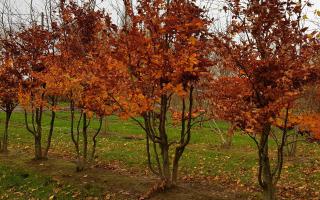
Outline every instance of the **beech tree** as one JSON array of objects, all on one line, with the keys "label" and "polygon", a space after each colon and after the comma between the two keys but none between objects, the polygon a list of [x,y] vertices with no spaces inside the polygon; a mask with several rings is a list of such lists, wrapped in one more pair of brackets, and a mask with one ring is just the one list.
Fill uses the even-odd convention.
[{"label": "beech tree", "polygon": [[[95,11],[92,7],[90,3],[82,5],[72,2],[61,2],[60,7],[60,24],[56,23],[55,29],[59,32],[59,40],[57,47],[59,54],[56,58],[56,66],[52,68],[52,73],[60,76],[59,81],[61,86],[60,95],[66,98],[70,101],[71,122],[70,126],[71,138],[75,147],[77,162],[77,171],[81,171],[85,169],[89,161],[93,160],[95,156],[97,141],[97,137],[101,130],[102,122],[103,117],[112,114],[117,107],[108,93],[115,90],[113,83],[117,78],[115,75],[117,71],[117,61],[111,57],[111,38],[116,30],[116,26],[111,22],[111,18],[102,11]],[[89,129],[90,123],[96,117],[100,123],[90,138]],[[91,153],[89,153],[89,145],[92,144]],[[81,115],[76,115],[78,110]],[[88,141],[91,137],[92,142]]]},{"label": "beech tree", "polygon": [[0,152],[4,153],[8,153],[8,139],[9,131],[8,133],[10,119],[13,111],[18,104],[18,94],[22,77],[19,71],[15,66],[13,61],[14,57],[12,54],[11,48],[10,41],[2,40],[2,48],[3,48],[1,61],[0,68],[0,108],[4,111],[6,116],[5,119],[5,125],[4,130],[0,144]]},{"label": "beech tree", "polygon": [[18,103],[18,95],[19,85],[21,78],[19,71],[15,64],[14,58],[19,52],[15,51],[15,46],[13,41],[15,40],[15,25],[14,27],[12,16],[8,15],[4,15],[5,12],[10,12],[10,7],[6,6],[6,2],[1,4],[1,15],[0,24],[1,28],[0,35],[0,109],[5,112],[5,118],[4,131],[2,136],[0,140],[0,153],[8,153],[9,124],[12,113],[14,109]]},{"label": "beech tree", "polygon": [[[216,110],[222,117],[234,123],[251,137],[257,146],[258,158],[258,181],[263,191],[263,199],[276,199],[276,185],[281,175],[283,163],[283,150],[287,133],[289,110],[299,95],[304,85],[317,80],[317,72],[312,59],[317,49],[313,34],[306,34],[307,28],[302,27],[301,22],[304,5],[292,0],[270,0],[266,1],[248,0],[244,1],[234,0],[228,0],[225,10],[232,14],[232,21],[226,32],[218,34],[214,38],[215,53],[221,66],[233,70],[234,77],[222,77],[213,81],[213,92],[218,88],[214,96],[215,100]],[[284,129],[276,141],[277,145],[275,163],[271,163],[269,141],[271,134],[271,127],[273,122],[281,112],[285,112],[283,124]]]},{"label": "beech tree", "polygon": [[[208,57],[209,51],[207,47],[209,36],[208,26],[210,22],[205,16],[205,11],[199,8],[194,1],[178,0],[169,1],[165,0],[148,1],[139,0],[136,12],[130,2],[125,0],[127,21],[120,34],[119,43],[116,47],[118,59],[122,61],[127,67],[129,75],[128,79],[122,80],[122,84],[128,84],[127,95],[116,100],[129,117],[133,117],[146,133],[146,148],[149,168],[155,174],[161,178],[162,182],[161,186],[165,188],[177,184],[178,176],[179,162],[187,145],[190,141],[192,127],[198,122],[192,114],[194,110],[194,94],[200,79],[204,78],[210,63]],[[177,137],[170,138],[168,134],[168,116],[171,111],[171,99],[177,96],[181,104],[180,108],[181,118],[179,125],[181,130]],[[143,118],[143,122],[133,116],[139,115]],[[171,160],[171,153],[175,154]]]},{"label": "beech tree", "polygon": [[[57,99],[51,95],[47,87],[46,78],[48,67],[49,66],[48,57],[51,57],[54,53],[53,41],[55,36],[49,31],[42,26],[37,25],[33,25],[30,27],[25,29],[18,33],[17,43],[18,51],[21,52],[18,58],[18,62],[19,68],[23,69],[22,73],[24,77],[19,93],[19,101],[25,109],[25,121],[26,129],[34,136],[35,156],[37,160],[46,158],[50,147],[52,134],[54,130],[55,112],[55,108]],[[50,126],[45,151],[42,148],[42,142],[43,128],[42,126],[45,109],[52,110],[51,115]],[[29,112],[31,116],[28,117]]]}]

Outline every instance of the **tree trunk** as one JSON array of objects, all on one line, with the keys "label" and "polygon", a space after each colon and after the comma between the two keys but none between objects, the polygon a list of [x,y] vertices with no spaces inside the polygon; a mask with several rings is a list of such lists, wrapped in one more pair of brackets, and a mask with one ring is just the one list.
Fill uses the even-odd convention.
[{"label": "tree trunk", "polygon": [[[295,157],[296,156],[297,150],[298,141],[295,139],[295,141],[292,145],[290,155],[288,156]],[[295,137],[297,137],[296,135]]]},{"label": "tree trunk", "polygon": [[181,129],[180,142],[179,146],[175,148],[175,154],[173,162],[172,177],[172,181],[173,185],[176,185],[178,180],[179,161],[184,152],[185,148],[189,143],[191,138],[191,130],[192,126],[191,123],[192,119],[193,99],[193,86],[191,86],[189,93],[189,102],[188,115],[187,120],[185,119],[186,103],[185,99],[182,100],[182,110],[181,125]]},{"label": "tree trunk", "polygon": [[84,171],[84,170],[86,166],[86,161],[83,157],[79,156],[81,157],[78,157],[76,165],[76,171],[79,172]]},{"label": "tree trunk", "polygon": [[38,135],[34,137],[35,141],[35,160],[39,160],[43,159],[42,151],[41,142],[41,135]]},{"label": "tree trunk", "polygon": [[[85,170],[87,164],[88,150],[88,139],[87,130],[88,126],[87,121],[87,117],[86,113],[83,113],[82,126],[83,124],[82,131],[83,141],[83,145],[82,150],[83,148],[82,154],[79,152],[77,160],[77,164],[76,168],[77,172],[81,172],[81,171]],[[77,144],[79,141],[80,140],[77,140]],[[81,117],[79,121],[80,123],[81,119]]]},{"label": "tree trunk", "polygon": [[171,185],[171,179],[170,164],[169,149],[168,145],[163,145],[161,148],[162,152],[163,166],[163,179],[166,183],[166,184],[169,188]]},{"label": "tree trunk", "polygon": [[296,132],[292,135],[287,137],[286,140],[287,145],[286,146],[286,156],[293,157],[297,156],[296,155],[297,148],[298,142],[298,137],[297,130],[294,131]]},{"label": "tree trunk", "polygon": [[[161,95],[160,112],[159,113],[153,112],[147,112],[143,114],[145,128],[139,121],[135,119],[139,124],[146,132],[146,145],[148,160],[148,164],[151,171],[155,174],[160,177],[162,181],[161,186],[161,190],[168,189],[177,184],[178,175],[179,167],[179,161],[182,155],[187,144],[189,143],[191,135],[192,119],[192,108],[193,102],[192,95],[193,87],[191,87],[190,90],[189,104],[188,117],[185,117],[186,111],[185,99],[183,99],[182,118],[180,141],[179,142],[175,141],[169,142],[168,137],[166,130],[166,117],[171,98],[166,95],[165,94]],[[150,146],[149,142],[151,141],[153,143],[155,158],[157,162],[157,166],[158,170],[153,167],[151,161]],[[175,150],[175,154],[172,163],[173,165],[171,170],[171,158],[169,149],[172,144],[180,144]],[[161,151],[161,153],[157,154],[157,146]],[[158,127],[158,131],[155,131],[157,125]],[[159,121],[159,124],[155,123]]]},{"label": "tree trunk", "polygon": [[179,161],[181,157],[184,150],[184,148],[178,147],[177,146],[175,153],[174,159],[173,161],[172,178],[172,184],[175,185],[177,184],[178,180],[179,163]]},{"label": "tree trunk", "polygon": [[231,125],[228,130],[226,134],[226,139],[224,143],[223,142],[222,147],[226,149],[230,149],[232,145],[232,141],[234,133],[234,127],[235,129],[234,125]]},{"label": "tree trunk", "polygon": [[88,124],[87,126],[87,116],[85,112],[83,115],[83,158],[84,162],[86,162],[88,151],[88,143],[87,128]]},{"label": "tree trunk", "polygon": [[159,133],[161,140],[160,146],[161,150],[163,169],[162,179],[165,181],[166,187],[171,187],[171,180],[170,163],[169,148],[168,139],[166,131],[166,122],[167,106],[168,98],[166,95],[162,95],[161,98],[161,107],[159,121]]},{"label": "tree trunk", "polygon": [[56,114],[55,111],[52,111],[51,114],[50,129],[48,135],[47,141],[47,145],[45,150],[44,155],[43,157],[46,158],[48,157],[48,152],[50,148],[51,144],[52,137],[54,129],[54,125],[55,119]]},{"label": "tree trunk", "polygon": [[6,110],[6,114],[5,127],[2,140],[2,144],[0,152],[1,151],[3,153],[7,153],[8,151],[8,134],[9,124],[12,112],[12,110]]},{"label": "tree trunk", "polygon": [[273,176],[270,164],[269,153],[269,143],[268,141],[271,128],[271,127],[272,126],[268,125],[264,128],[260,141],[259,156],[260,169],[259,170],[259,180],[261,187],[262,185],[263,193],[263,199],[266,200],[275,200],[276,198],[276,188],[273,182]]},{"label": "tree trunk", "polygon": [[276,191],[275,186],[271,183],[272,184],[268,185],[264,188],[263,189],[263,200],[276,200]]},{"label": "tree trunk", "polygon": [[175,158],[173,162],[172,177],[172,183],[173,185],[177,185],[178,173],[179,161],[176,159]]},{"label": "tree trunk", "polygon": [[99,134],[101,130],[102,126],[103,117],[100,117],[99,122],[99,127],[98,129],[92,138],[93,145],[92,146],[91,160],[92,162],[95,158],[95,155],[97,143],[97,137]]},{"label": "tree trunk", "polygon": [[[80,156],[79,142],[78,139],[79,138],[78,135],[79,135],[78,126],[77,127],[77,131],[76,129],[77,135],[77,137],[75,137],[74,132],[75,113],[73,112],[75,111],[74,102],[72,101],[71,100],[70,105],[71,117],[70,122],[71,120],[70,129],[72,142],[74,143],[76,151],[77,158],[81,157]],[[82,118],[82,114],[81,112],[81,116]]]}]

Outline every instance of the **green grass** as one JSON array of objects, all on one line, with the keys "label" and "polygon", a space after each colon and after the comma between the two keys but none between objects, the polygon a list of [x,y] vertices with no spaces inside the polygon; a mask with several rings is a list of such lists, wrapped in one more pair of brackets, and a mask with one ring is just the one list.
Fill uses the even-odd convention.
[{"label": "green grass", "polygon": [[[221,141],[220,136],[212,131],[207,123],[202,127],[196,127],[193,129],[192,136],[190,143],[187,147],[181,161],[180,166],[181,176],[187,175],[202,176],[210,176],[227,177],[242,184],[256,186],[257,160],[257,154],[255,144],[248,136],[238,133],[234,136],[232,148],[227,150],[220,148]],[[98,139],[98,145],[97,150],[98,160],[109,163],[118,163],[123,168],[143,171],[147,170],[144,134],[142,129],[132,120],[122,120],[115,116],[109,116],[106,121],[107,127],[102,129],[102,132]],[[297,157],[286,162],[281,183],[285,184],[289,182],[299,181],[298,184],[307,185],[312,188],[319,188],[320,177],[320,173],[308,173],[315,168],[319,169],[320,163],[320,150],[319,145],[299,143],[299,147]],[[46,180],[50,180],[50,177],[40,176],[27,170],[13,169],[7,167],[6,165],[0,164],[0,193],[7,191],[19,192],[27,188],[38,188],[26,194],[41,199],[49,197],[57,183],[48,181],[48,185],[44,187]],[[55,132],[52,141],[52,147],[51,151],[63,155],[74,155],[74,147],[69,134],[70,125],[68,112],[58,112],[55,124]],[[33,148],[33,138],[31,134],[27,132],[24,126],[24,117],[23,113],[15,112],[12,117],[10,128],[10,150],[22,153],[26,151],[32,152]],[[45,113],[43,123],[44,141],[46,140],[45,135],[49,129],[49,125],[50,113]],[[170,125],[168,129],[169,138],[174,140],[179,134],[179,128]],[[98,126],[98,120],[92,120],[89,132],[92,134]],[[228,130],[228,124],[223,122],[218,122],[219,128],[223,131]],[[4,113],[0,113],[0,131],[2,134],[3,129]],[[61,191],[62,199],[71,197],[62,192],[70,189],[63,187]],[[125,136],[134,136],[141,138],[140,140],[130,139],[126,139]],[[94,195],[98,195],[102,192],[98,189],[91,192]],[[29,173],[28,177],[24,179],[23,173]],[[274,143],[271,143],[271,148],[275,147]],[[72,188],[74,184],[70,183]]]},{"label": "green grass", "polygon": [[25,199],[32,198],[43,199],[47,199],[54,194],[57,198],[62,199],[72,199],[72,193],[74,189],[69,185],[67,185],[62,188],[57,181],[53,180],[51,176],[44,176],[24,170],[15,168],[9,168],[8,166],[4,166],[0,165],[0,199],[4,198],[12,199],[10,198],[19,199]]}]

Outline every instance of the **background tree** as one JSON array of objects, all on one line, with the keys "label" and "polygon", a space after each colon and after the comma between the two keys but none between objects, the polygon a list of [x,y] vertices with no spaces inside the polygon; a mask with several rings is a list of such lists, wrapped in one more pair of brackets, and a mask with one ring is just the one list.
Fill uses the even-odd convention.
[{"label": "background tree", "polygon": [[9,124],[12,113],[14,109],[18,104],[18,94],[21,80],[22,80],[21,74],[20,74],[18,69],[14,66],[14,63],[9,51],[3,50],[5,51],[1,53],[3,57],[1,61],[0,72],[0,108],[6,113],[5,124],[4,133],[3,131],[2,139],[0,142],[0,152],[7,153],[8,151],[8,134]]},{"label": "background tree", "polygon": [[1,28],[0,35],[0,73],[0,108],[6,113],[5,126],[2,138],[0,142],[0,152],[7,153],[8,151],[8,132],[10,119],[13,111],[18,104],[18,92],[21,81],[22,80],[21,71],[16,64],[16,58],[20,52],[16,48],[15,44],[17,27],[11,14],[13,9],[12,8],[9,1],[5,0],[0,4],[1,10],[0,24]]}]

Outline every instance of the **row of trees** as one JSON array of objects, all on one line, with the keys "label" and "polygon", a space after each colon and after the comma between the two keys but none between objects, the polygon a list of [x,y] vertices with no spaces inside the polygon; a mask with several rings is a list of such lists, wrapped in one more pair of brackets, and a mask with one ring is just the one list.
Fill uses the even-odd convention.
[{"label": "row of trees", "polygon": [[[82,171],[95,156],[97,137],[100,131],[103,117],[110,115],[132,118],[146,133],[146,146],[148,165],[151,171],[161,178],[166,188],[177,184],[179,163],[185,149],[190,142],[192,127],[206,119],[216,118],[230,121],[232,125],[250,136],[256,144],[259,159],[258,174],[258,181],[263,191],[263,199],[276,199],[276,185],[280,177],[283,163],[283,151],[288,132],[289,117],[303,91],[308,85],[319,83],[319,70],[317,57],[319,45],[317,32],[310,33],[301,24],[304,6],[312,6],[291,0],[246,1],[226,0],[224,10],[231,15],[231,22],[224,31],[214,32],[210,30],[215,20],[208,19],[206,10],[199,8],[194,0],[138,0],[137,6],[133,6],[129,0],[124,0],[125,12],[122,26],[115,25],[107,14],[101,10],[94,9],[94,1],[80,5],[72,1],[61,1],[56,5],[50,6],[51,12],[42,18],[41,24],[34,23],[25,25],[18,30],[12,31],[1,39],[0,104],[6,115],[5,131],[1,143],[1,152],[8,151],[8,129],[10,117],[15,107],[19,104],[25,109],[25,120],[26,128],[34,137],[35,159],[43,159],[48,157],[59,99],[70,103],[70,135],[76,151],[77,163],[77,170]],[[269,141],[272,136],[272,126],[277,124],[283,128],[276,142],[278,146],[276,164],[271,164]],[[175,116],[179,126],[178,140],[169,138],[167,132],[169,116]],[[45,111],[51,111],[50,127],[46,144],[43,144],[43,116]],[[91,136],[87,131],[93,118],[99,119],[100,125],[97,131]],[[311,136],[319,139],[320,135],[314,130]],[[309,121],[314,123],[315,118],[305,118],[300,121]],[[202,100],[207,102],[208,107],[203,108]],[[175,105],[171,104],[173,99],[179,104]]]}]

